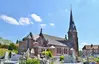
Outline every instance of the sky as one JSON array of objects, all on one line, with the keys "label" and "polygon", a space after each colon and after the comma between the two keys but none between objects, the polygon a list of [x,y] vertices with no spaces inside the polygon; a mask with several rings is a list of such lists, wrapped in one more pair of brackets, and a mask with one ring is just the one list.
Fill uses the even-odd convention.
[{"label": "sky", "polygon": [[39,34],[40,30],[40,28],[43,28],[43,33],[47,34],[64,38],[68,31],[70,18],[70,5],[72,5],[72,10],[74,21],[75,22],[78,34],[79,46],[80,50],[84,45],[96,44],[95,45],[99,43],[99,24],[99,0],[0,0],[0,37],[2,37],[6,39],[13,40],[11,41],[16,42],[17,39],[20,40],[25,36],[31,32],[34,34]]}]

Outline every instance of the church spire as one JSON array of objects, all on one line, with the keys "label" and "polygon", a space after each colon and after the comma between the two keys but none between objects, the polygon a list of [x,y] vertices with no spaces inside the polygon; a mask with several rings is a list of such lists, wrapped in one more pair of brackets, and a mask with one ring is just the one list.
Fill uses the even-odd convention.
[{"label": "church spire", "polygon": [[72,11],[72,7],[70,7],[70,23],[69,28],[69,32],[72,31],[76,31],[76,27],[73,19]]},{"label": "church spire", "polygon": [[42,28],[41,28],[39,36],[43,37],[42,30]]}]

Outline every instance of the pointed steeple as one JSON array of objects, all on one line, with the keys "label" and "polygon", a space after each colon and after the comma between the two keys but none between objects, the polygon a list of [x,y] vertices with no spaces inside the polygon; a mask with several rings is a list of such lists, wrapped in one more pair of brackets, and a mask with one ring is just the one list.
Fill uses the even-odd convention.
[{"label": "pointed steeple", "polygon": [[39,36],[43,37],[42,30],[42,28],[41,28]]},{"label": "pointed steeple", "polygon": [[29,35],[32,37],[30,38],[33,38],[33,35],[31,31]]},{"label": "pointed steeple", "polygon": [[29,34],[32,40],[33,40],[33,35],[31,31],[30,34]]},{"label": "pointed steeple", "polygon": [[70,9],[70,21],[69,28],[69,32],[72,31],[76,31],[76,27],[73,19],[72,10],[72,6]]}]

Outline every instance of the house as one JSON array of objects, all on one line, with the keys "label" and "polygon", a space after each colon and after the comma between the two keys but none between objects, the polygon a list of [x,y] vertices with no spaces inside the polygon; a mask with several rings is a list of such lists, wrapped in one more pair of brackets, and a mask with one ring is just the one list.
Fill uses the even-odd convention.
[{"label": "house", "polygon": [[70,48],[73,48],[75,51],[75,55],[78,56],[78,47],[79,49],[78,45],[78,41],[77,30],[73,19],[72,12],[72,8],[70,11],[70,21],[68,33],[68,37],[67,38],[66,34],[64,38],[59,37],[46,34],[45,35],[42,31],[42,29],[41,29],[39,34],[35,34],[37,35],[31,33],[31,32],[25,37],[21,40],[23,41],[19,41],[19,51],[18,49],[19,54],[23,54],[22,53],[27,51],[29,48],[29,50],[34,49],[35,54],[34,55],[40,54],[41,52],[47,49],[51,49],[52,52],[54,56],[66,54],[70,54]]},{"label": "house", "polygon": [[90,44],[92,45],[85,45],[82,49],[84,57],[85,56],[99,56],[99,45],[94,45]]}]

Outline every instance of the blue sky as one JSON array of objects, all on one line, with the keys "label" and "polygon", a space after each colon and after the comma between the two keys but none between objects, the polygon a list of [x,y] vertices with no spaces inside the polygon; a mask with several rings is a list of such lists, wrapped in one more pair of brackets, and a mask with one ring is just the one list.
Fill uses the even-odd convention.
[{"label": "blue sky", "polygon": [[99,0],[0,0],[0,36],[5,38],[8,39],[12,40],[14,43],[18,38],[19,40],[21,39],[30,32],[32,32],[34,34],[38,34],[40,30],[41,26],[43,29],[43,33],[45,33],[51,35],[62,37],[64,37],[65,33],[66,35],[68,30],[69,24],[70,6],[70,4],[72,4],[72,8],[73,12],[74,21],[76,25],[78,33],[79,43],[81,49],[85,44],[98,44],[99,40],[99,24]]}]

